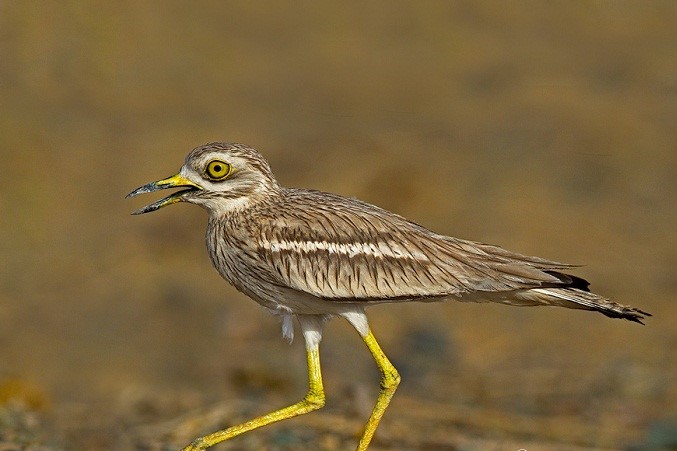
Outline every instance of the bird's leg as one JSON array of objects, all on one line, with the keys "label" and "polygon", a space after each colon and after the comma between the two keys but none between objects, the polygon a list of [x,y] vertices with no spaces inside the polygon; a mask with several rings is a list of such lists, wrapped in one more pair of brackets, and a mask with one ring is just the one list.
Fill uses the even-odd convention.
[{"label": "bird's leg", "polygon": [[257,428],[279,421],[301,415],[323,407],[325,403],[325,396],[321,374],[319,354],[319,339],[321,332],[314,330],[308,332],[301,321],[306,341],[307,358],[309,379],[309,390],[306,396],[298,403],[251,420],[241,424],[198,438],[182,450],[189,451],[203,450],[216,444]]},{"label": "bird's leg", "polygon": [[381,373],[380,385],[381,389],[374,408],[365,427],[364,431],[357,448],[357,451],[366,451],[372,439],[380,421],[394,394],[400,382],[400,376],[398,372],[386,356],[379,345],[371,331],[367,328],[367,333],[361,336],[369,349]]}]

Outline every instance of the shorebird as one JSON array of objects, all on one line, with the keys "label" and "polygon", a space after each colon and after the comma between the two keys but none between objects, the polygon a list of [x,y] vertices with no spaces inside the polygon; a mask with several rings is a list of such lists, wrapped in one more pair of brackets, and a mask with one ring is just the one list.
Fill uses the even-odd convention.
[{"label": "shorebird", "polygon": [[381,373],[379,395],[357,447],[357,451],[366,450],[400,381],[400,376],[379,345],[368,325],[365,308],[376,304],[418,301],[428,302],[452,300],[467,302],[492,302],[521,306],[554,306],[597,311],[607,316],[638,322],[650,314],[638,309],[621,305],[589,291],[587,281],[567,272],[575,266],[511,252],[496,246],[441,235],[398,215],[359,200],[319,191],[281,187],[267,162],[258,151],[246,145],[234,143],[210,143],[196,148],[189,153],[178,174],[137,188],[126,197],[172,188],[184,188],[134,212],[140,215],[180,202],[187,202],[202,206],[209,214],[206,241],[211,261],[222,277],[242,292],[282,319],[282,335],[293,339],[295,318],[305,339],[310,390],[302,400],[290,406],[194,440],[183,451],[201,450],[259,427],[321,408],[326,403],[320,368],[319,348],[324,322],[333,317],[343,317],[356,329],[371,353]]}]

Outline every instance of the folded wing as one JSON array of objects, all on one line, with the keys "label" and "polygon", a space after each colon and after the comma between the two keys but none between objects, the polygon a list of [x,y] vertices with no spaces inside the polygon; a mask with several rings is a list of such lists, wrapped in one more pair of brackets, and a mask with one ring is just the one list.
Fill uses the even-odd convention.
[{"label": "folded wing", "polygon": [[258,250],[280,283],[324,299],[339,301],[388,302],[457,296],[478,292],[500,292],[529,288],[585,284],[583,280],[557,272],[572,266],[538,258],[512,253],[498,247],[439,235],[396,215],[368,204],[325,193],[301,190],[288,190],[282,215],[262,225]]}]

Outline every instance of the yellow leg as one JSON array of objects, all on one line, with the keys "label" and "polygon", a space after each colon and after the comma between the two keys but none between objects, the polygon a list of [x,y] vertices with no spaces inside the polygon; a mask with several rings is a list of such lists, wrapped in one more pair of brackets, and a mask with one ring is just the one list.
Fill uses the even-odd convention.
[{"label": "yellow leg", "polygon": [[400,376],[396,369],[387,358],[370,330],[367,335],[363,336],[363,340],[369,349],[381,373],[380,385],[381,389],[375,406],[365,427],[364,432],[357,447],[357,451],[366,451],[372,439],[380,421],[396,390],[400,382]]},{"label": "yellow leg", "polygon": [[307,354],[309,378],[309,390],[307,395],[299,402],[293,405],[218,432],[196,439],[189,445],[182,450],[185,451],[193,451],[202,450],[251,430],[279,421],[307,413],[311,411],[316,410],[324,406],[325,401],[325,397],[321,375],[319,355],[319,346],[315,344],[307,349]]}]

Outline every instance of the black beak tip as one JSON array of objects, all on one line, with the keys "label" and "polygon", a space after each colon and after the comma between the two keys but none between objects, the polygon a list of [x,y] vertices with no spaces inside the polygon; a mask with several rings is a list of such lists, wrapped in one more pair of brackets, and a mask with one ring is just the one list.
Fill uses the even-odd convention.
[{"label": "black beak tip", "polygon": [[154,191],[149,188],[156,186],[153,184],[149,184],[142,186],[134,190],[125,196],[126,199],[134,197],[140,194],[147,193],[152,191]]},{"label": "black beak tip", "polygon": [[154,211],[158,209],[159,208],[152,206],[154,205],[148,205],[132,212],[131,215],[139,215]]}]

